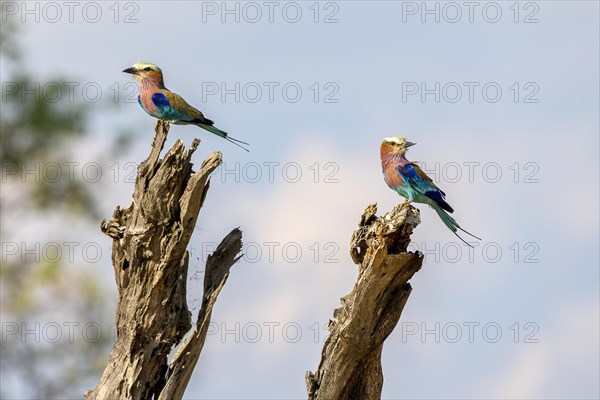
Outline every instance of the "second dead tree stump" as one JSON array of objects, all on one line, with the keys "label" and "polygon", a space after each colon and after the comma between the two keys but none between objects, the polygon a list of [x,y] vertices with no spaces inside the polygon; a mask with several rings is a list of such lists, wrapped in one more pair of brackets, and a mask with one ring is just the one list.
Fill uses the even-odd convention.
[{"label": "second dead tree stump", "polygon": [[421,267],[423,259],[422,253],[406,252],[413,229],[420,223],[419,210],[408,204],[398,205],[390,212],[381,217],[376,216],[377,209],[376,204],[371,204],[365,210],[360,220],[358,229],[353,234],[350,246],[351,257],[359,267],[358,279],[350,293],[341,299],[341,307],[334,311],[334,320],[330,320],[329,327],[330,333],[324,345],[320,362],[315,373],[307,372],[306,381],[309,400],[349,400],[356,399],[367,400],[380,398],[383,384],[383,375],[381,361],[383,343],[397,324],[412,289],[408,282]]}]

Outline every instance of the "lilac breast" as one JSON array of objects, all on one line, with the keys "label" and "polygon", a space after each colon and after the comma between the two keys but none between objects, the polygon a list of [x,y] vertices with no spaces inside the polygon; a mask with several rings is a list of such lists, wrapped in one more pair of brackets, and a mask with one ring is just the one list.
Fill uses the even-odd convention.
[{"label": "lilac breast", "polygon": [[404,184],[404,181],[400,174],[396,170],[398,164],[392,163],[387,165],[383,168],[383,172],[385,180],[389,187],[395,190],[395,189]]},{"label": "lilac breast", "polygon": [[156,109],[157,109],[152,100],[152,95],[155,93],[151,91],[143,91],[140,93],[139,100],[140,104],[145,111],[149,114],[154,116]]}]

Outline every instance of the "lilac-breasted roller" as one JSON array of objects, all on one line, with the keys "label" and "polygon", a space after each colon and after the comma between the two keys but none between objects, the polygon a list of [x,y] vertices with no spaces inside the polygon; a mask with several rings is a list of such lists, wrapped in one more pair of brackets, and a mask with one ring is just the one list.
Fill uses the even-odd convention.
[{"label": "lilac-breasted roller", "polygon": [[247,151],[250,151],[241,145],[248,145],[248,143],[233,138],[223,131],[214,126],[214,122],[206,117],[197,109],[188,104],[183,98],[167,89],[164,85],[163,75],[161,69],[157,66],[153,64],[142,62],[134,64],[131,68],[124,69],[123,72],[131,74],[140,85],[140,94],[138,97],[138,101],[141,107],[150,115],[161,120],[165,120],[175,124],[190,124],[198,126],[216,135],[225,139]]},{"label": "lilac-breasted roller", "polygon": [[435,185],[429,177],[422,171],[418,165],[407,160],[405,156],[408,147],[415,145],[415,143],[409,142],[403,137],[387,137],[382,141],[380,152],[383,176],[385,181],[389,187],[405,198],[408,203],[413,202],[427,204],[433,208],[447,227],[462,241],[468,245],[473,247],[457,234],[458,229],[477,239],[482,240],[461,228],[454,218],[450,216],[447,212],[451,213],[455,210],[445,201],[445,193]]}]

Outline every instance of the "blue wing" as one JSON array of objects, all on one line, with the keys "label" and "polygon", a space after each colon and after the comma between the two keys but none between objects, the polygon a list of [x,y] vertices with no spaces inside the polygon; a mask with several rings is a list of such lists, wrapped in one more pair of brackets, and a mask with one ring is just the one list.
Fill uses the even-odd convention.
[{"label": "blue wing", "polygon": [[426,196],[434,201],[442,208],[450,212],[454,212],[449,204],[444,200],[445,193],[437,187],[429,177],[415,164],[411,163],[406,163],[408,164],[398,166],[397,171],[408,184],[416,191]]},{"label": "blue wing", "polygon": [[158,92],[152,95],[151,99],[153,103],[157,108],[156,117],[160,119],[178,121],[185,121],[189,119],[188,113],[179,111],[172,107],[164,93]]}]

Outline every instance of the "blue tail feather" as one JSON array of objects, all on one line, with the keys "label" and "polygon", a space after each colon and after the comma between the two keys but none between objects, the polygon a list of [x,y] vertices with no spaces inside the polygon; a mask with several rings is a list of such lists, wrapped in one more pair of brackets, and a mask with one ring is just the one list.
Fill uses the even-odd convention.
[{"label": "blue tail feather", "polygon": [[220,137],[225,139],[248,152],[250,151],[241,144],[248,145],[249,144],[240,140],[230,137],[228,133],[214,126],[201,123],[197,123],[196,125]]},{"label": "blue tail feather", "polygon": [[461,231],[466,233],[476,239],[481,240],[480,238],[461,228],[454,218],[441,208],[437,203],[431,206],[437,213],[440,218],[449,229],[462,241],[469,246],[474,247],[468,243],[457,234],[457,230],[461,230]]}]

